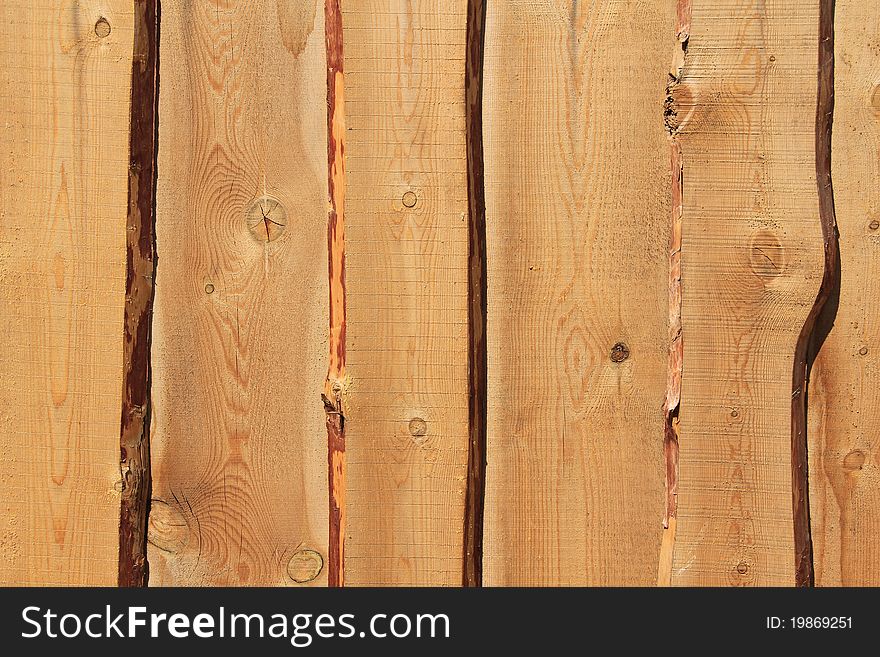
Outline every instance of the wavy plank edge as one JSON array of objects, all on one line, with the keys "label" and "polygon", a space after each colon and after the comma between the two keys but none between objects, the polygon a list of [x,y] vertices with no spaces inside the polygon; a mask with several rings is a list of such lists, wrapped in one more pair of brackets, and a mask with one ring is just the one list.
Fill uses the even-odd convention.
[{"label": "wavy plank edge", "polygon": [[795,560],[795,587],[810,587],[814,585],[814,569],[809,507],[807,425],[809,377],[814,361],[833,325],[838,306],[841,281],[839,237],[835,213],[832,181],[831,158],[834,102],[834,22],[835,0],[819,0],[818,84],[815,135],[816,154],[815,159],[820,222],[823,238],[824,263],[822,280],[815,300],[798,337],[794,360],[791,405],[791,440],[792,502]]}]

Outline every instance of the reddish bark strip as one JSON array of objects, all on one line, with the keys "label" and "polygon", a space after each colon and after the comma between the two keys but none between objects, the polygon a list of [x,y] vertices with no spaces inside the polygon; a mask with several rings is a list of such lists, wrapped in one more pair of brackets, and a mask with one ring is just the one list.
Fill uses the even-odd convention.
[{"label": "reddish bark strip", "polygon": [[815,301],[800,333],[796,347],[793,372],[793,388],[791,404],[792,495],[795,556],[795,585],[801,587],[814,586],[814,573],[808,496],[807,406],[809,375],[816,356],[831,328],[837,310],[840,288],[840,270],[839,243],[832,188],[831,155],[834,97],[834,0],[820,0],[817,107],[815,133],[817,182],[820,220],[824,244],[824,267],[822,281]]},{"label": "reddish bark strip", "polygon": [[120,466],[122,487],[119,532],[118,585],[124,587],[146,586],[148,578],[148,565],[146,559],[147,521],[151,487],[149,431],[150,413],[150,344],[155,265],[154,205],[156,174],[159,0],[135,0],[134,5],[134,39],[131,84],[129,188],[128,194],[126,299],[124,316],[123,385],[120,442]]},{"label": "reddish bark strip", "polygon": [[691,0],[679,0],[677,8],[676,38],[678,43],[675,53],[668,87],[664,119],[670,139],[670,160],[672,176],[672,209],[669,246],[668,334],[669,344],[666,397],[663,408],[664,418],[664,451],[666,499],[658,574],[658,586],[671,586],[673,555],[676,531],[677,495],[677,484],[679,469],[679,421],[681,382],[683,362],[683,342],[681,318],[682,295],[681,280],[681,255],[683,199],[683,166],[681,149],[676,139],[678,127],[675,120],[676,110],[672,91],[681,79],[688,45],[691,15]]},{"label": "reddish bark strip", "polygon": [[325,0],[325,27],[327,70],[328,190],[330,206],[328,221],[329,304],[330,308],[329,367],[322,397],[325,406],[328,437],[329,528],[328,565],[328,586],[341,587],[344,583],[345,474],[345,438],[342,394],[345,371],[346,324],[345,307],[344,198],[345,187],[344,150],[345,125],[344,118],[344,72],[342,18],[339,0]]},{"label": "reddish bark strip", "polygon": [[468,261],[468,369],[469,391],[469,446],[464,525],[463,558],[463,586],[477,587],[482,585],[483,529],[485,486],[487,417],[487,373],[486,320],[487,314],[486,231],[482,127],[482,100],[483,62],[486,0],[469,0],[467,12],[465,79],[469,238]]}]

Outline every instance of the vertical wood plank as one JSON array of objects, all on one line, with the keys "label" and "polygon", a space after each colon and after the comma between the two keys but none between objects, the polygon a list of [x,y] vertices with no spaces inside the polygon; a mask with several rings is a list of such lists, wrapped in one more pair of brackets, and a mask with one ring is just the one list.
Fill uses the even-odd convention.
[{"label": "vertical wood plank", "polygon": [[165,0],[162,7],[157,214],[157,275],[153,345],[153,491],[148,552],[153,585],[289,585],[326,583],[327,519],[326,429],[320,395],[327,368],[327,265],[326,84],[323,3],[256,0],[217,3]]},{"label": "vertical wood plank", "polygon": [[346,585],[459,585],[462,580],[463,525],[468,447],[468,234],[464,84],[466,0],[365,0],[342,3],[346,77],[346,202],[347,356],[344,406],[346,410],[347,480]]},{"label": "vertical wood plank", "polygon": [[798,337],[815,302],[823,270],[822,236],[815,169],[816,78],[819,17],[819,1],[772,0],[758,4],[741,0],[693,0],[689,37],[679,83],[672,85],[670,125],[681,148],[683,171],[682,261],[684,358],[682,388],[677,532],[672,573],[673,585],[794,585],[795,555],[792,500],[792,372]]},{"label": "vertical wood plank", "polygon": [[816,585],[822,586],[880,585],[880,418],[880,359],[880,297],[876,290],[880,243],[880,203],[875,192],[880,178],[878,147],[880,107],[880,56],[876,36],[880,23],[880,5],[850,0],[837,0],[835,23],[835,97],[832,160],[835,203],[840,234],[841,268],[842,279],[837,317],[815,364],[809,396],[810,447],[809,451],[811,518]]},{"label": "vertical wood plank", "polygon": [[122,381],[123,313],[125,294],[129,97],[132,57],[132,14],[130,1],[101,1],[7,0],[0,5],[0,25],[2,29],[0,83],[5,124],[0,136],[0,356],[3,369],[0,391],[0,578],[2,585],[116,585],[120,497],[119,440]]},{"label": "vertical wood plank", "polygon": [[485,527],[484,582],[488,585],[652,585],[657,579],[665,501],[663,405],[666,391],[671,174],[663,105],[675,8],[673,3],[516,2],[488,3],[484,87],[485,163],[488,257],[488,461]]}]

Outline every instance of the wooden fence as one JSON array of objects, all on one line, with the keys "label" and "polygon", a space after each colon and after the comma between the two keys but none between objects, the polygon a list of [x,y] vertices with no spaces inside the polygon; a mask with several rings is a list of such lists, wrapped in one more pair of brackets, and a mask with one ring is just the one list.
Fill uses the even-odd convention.
[{"label": "wooden fence", "polygon": [[0,6],[0,313],[0,583],[32,585],[820,585],[880,584],[880,83],[880,4],[858,0],[164,0],[27,0],[4,0]]}]

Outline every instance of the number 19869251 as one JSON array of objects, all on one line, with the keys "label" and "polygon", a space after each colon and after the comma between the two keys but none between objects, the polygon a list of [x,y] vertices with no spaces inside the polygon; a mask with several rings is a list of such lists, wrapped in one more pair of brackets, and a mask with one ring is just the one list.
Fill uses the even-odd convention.
[{"label": "number 19869251", "polygon": [[852,629],[852,617],[846,616],[794,616],[786,618],[775,616],[768,616],[766,619],[766,625],[767,629]]}]

